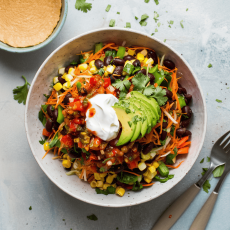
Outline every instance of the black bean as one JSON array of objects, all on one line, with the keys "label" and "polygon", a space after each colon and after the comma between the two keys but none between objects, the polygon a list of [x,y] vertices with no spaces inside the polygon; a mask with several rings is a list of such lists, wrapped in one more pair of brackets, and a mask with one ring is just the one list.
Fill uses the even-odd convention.
[{"label": "black bean", "polygon": [[107,66],[110,64],[113,59],[113,57],[112,56],[108,56],[104,58],[104,65]]},{"label": "black bean", "polygon": [[190,107],[188,106],[184,106],[182,109],[182,113],[184,113],[189,119],[192,115],[192,111]]},{"label": "black bean", "polygon": [[133,62],[133,66],[136,67],[141,67],[141,64],[139,60],[136,60]]},{"label": "black bean", "polygon": [[74,148],[70,150],[71,151],[67,154],[72,158],[80,158],[82,156],[81,153],[81,149],[77,147],[79,146],[75,143],[74,146],[75,144],[76,153],[74,149]]},{"label": "black bean", "polygon": [[190,123],[190,119],[186,119],[186,120],[181,121],[180,126],[183,128],[187,128]]},{"label": "black bean", "polygon": [[48,105],[47,110],[47,112],[50,118],[54,117],[53,116],[53,106],[52,105]]},{"label": "black bean", "polygon": [[53,122],[51,119],[48,119],[46,123],[45,127],[48,132],[52,132]]},{"label": "black bean", "polygon": [[114,77],[111,73],[110,78],[111,83],[114,83],[116,79],[115,76]]},{"label": "black bean", "polygon": [[186,89],[182,87],[178,87],[178,94],[186,94],[187,92],[187,90]]},{"label": "black bean", "polygon": [[173,95],[171,91],[167,89],[165,89],[166,91],[166,95],[164,96],[166,96],[170,99],[171,99]]},{"label": "black bean", "polygon": [[168,124],[167,122],[163,122],[163,126],[162,127],[163,129],[167,128]]},{"label": "black bean", "polygon": [[190,94],[185,94],[184,96],[187,101],[186,104],[189,104],[192,99],[192,95]]},{"label": "black bean", "polygon": [[[172,104],[174,101],[170,99],[168,100],[169,104]],[[176,109],[175,106],[174,109]]]},{"label": "black bean", "polygon": [[98,59],[96,60],[95,61],[95,66],[99,69],[104,67],[104,62],[102,60]]},{"label": "black bean", "polygon": [[188,130],[186,130],[183,136],[187,136],[191,137],[192,135],[192,133]]},{"label": "black bean", "polygon": [[53,128],[55,129],[56,132],[58,129],[60,124],[58,122],[54,122],[53,124]]},{"label": "black bean", "polygon": [[148,168],[147,167],[142,171],[140,171],[139,168],[136,168],[132,170],[133,172],[139,174],[139,175],[143,175],[147,170]]},{"label": "black bean", "polygon": [[64,126],[60,132],[62,135],[67,135],[68,132]]},{"label": "black bean", "polygon": [[66,106],[69,102],[69,98],[73,97],[72,96],[72,94],[71,93],[67,93],[67,94],[64,99],[63,102]]},{"label": "black bean", "polygon": [[186,128],[178,128],[176,131],[176,135],[180,138],[181,136],[182,138],[185,133],[186,129]]},{"label": "black bean", "polygon": [[155,80],[155,76],[153,74],[149,73],[148,72],[148,76],[150,79],[150,84],[152,84],[153,85]]},{"label": "black bean", "polygon": [[60,75],[58,78],[58,81],[62,84],[63,84],[67,81],[64,79],[63,79]]},{"label": "black bean", "polygon": [[125,67],[121,66],[116,66],[115,70],[114,70],[113,74],[118,75],[122,75],[123,69]]},{"label": "black bean", "polygon": [[53,111],[53,115],[52,119],[55,123],[57,121],[58,113],[58,109],[54,109]]},{"label": "black bean", "polygon": [[128,55],[124,57],[123,60],[128,61],[136,59],[135,58],[135,57],[131,55]]},{"label": "black bean", "polygon": [[67,74],[70,68],[74,68],[76,66],[72,65],[67,66],[65,69],[65,71]]},{"label": "black bean", "polygon": [[152,58],[154,62],[153,65],[156,66],[154,65],[158,64],[158,60],[157,56],[155,52],[151,50],[148,50],[148,55],[147,53],[148,58]]},{"label": "black bean", "polygon": [[169,69],[171,69],[171,70],[175,68],[175,66],[174,62],[173,62],[170,60],[166,59],[165,61],[164,59],[163,65]]},{"label": "black bean", "polygon": [[112,63],[117,66],[124,66],[125,62],[123,59],[118,58],[114,58]]},{"label": "black bean", "polygon": [[153,148],[154,147],[154,143],[152,142],[146,145],[145,146],[142,153],[145,155],[149,153]]},{"label": "black bean", "polygon": [[143,69],[141,70],[140,70],[136,72],[135,71],[135,75],[139,73],[144,73],[142,74],[146,75],[146,71],[147,70]]},{"label": "black bean", "polygon": [[122,81],[126,78],[123,76],[121,76],[120,79]]},{"label": "black bean", "polygon": [[124,166],[122,165],[116,165],[114,168],[114,172],[117,174],[123,171],[124,170]]},{"label": "black bean", "polygon": [[166,139],[167,135],[167,132],[163,130],[161,134],[161,137],[160,138],[162,141]]}]

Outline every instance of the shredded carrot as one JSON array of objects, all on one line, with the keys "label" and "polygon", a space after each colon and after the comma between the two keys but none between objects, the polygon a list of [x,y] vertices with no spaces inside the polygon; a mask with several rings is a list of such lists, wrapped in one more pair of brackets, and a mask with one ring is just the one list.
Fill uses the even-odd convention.
[{"label": "shredded carrot", "polygon": [[46,152],[42,158],[42,159],[47,155],[50,150],[55,149],[53,148],[55,147],[51,148]]},{"label": "shredded carrot", "polygon": [[170,168],[175,168],[173,169],[178,168],[180,167],[180,166],[184,161],[181,161],[177,166],[167,165],[166,166]]},{"label": "shredded carrot", "polygon": [[178,154],[187,154],[189,151],[189,147],[183,147],[185,148],[180,148],[177,153]]},{"label": "shredded carrot", "polygon": [[155,183],[151,183],[147,184],[142,184],[143,187],[146,187],[151,186]]},{"label": "shredded carrot", "polygon": [[126,172],[137,176],[141,176],[140,175],[130,171],[123,170],[123,172]]},{"label": "shredded carrot", "polygon": [[183,145],[189,138],[189,136],[186,136],[182,138],[178,143],[178,148],[180,148],[182,144]]},{"label": "shredded carrot", "polygon": [[131,80],[134,76],[132,76],[127,79],[127,80]]},{"label": "shredded carrot", "polygon": [[164,113],[162,111],[161,115],[160,124],[161,124],[160,129],[160,135],[162,133],[163,123]]},{"label": "shredded carrot", "polygon": [[158,85],[157,83],[154,83],[154,84],[155,89]]},{"label": "shredded carrot", "polygon": [[191,144],[191,140],[190,142],[186,142],[179,147],[181,148],[185,147]]}]

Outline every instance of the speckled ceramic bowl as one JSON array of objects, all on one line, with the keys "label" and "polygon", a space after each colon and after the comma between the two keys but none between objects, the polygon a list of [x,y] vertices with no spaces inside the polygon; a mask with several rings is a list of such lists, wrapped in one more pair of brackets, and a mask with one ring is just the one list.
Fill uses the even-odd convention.
[{"label": "speckled ceramic bowl", "polygon": [[[61,189],[70,195],[78,199],[92,204],[109,207],[121,207],[134,205],[149,201],[161,195],[169,190],[179,182],[191,168],[199,155],[204,139],[206,128],[206,110],[205,101],[199,84],[197,78],[191,68],[181,55],[164,43],[154,38],[139,32],[130,29],[108,28],[88,32],[73,38],[59,47],[52,53],[48,57],[43,63],[37,72],[31,85],[27,101],[25,117],[25,123],[27,136],[33,155],[41,168],[50,179],[54,183]],[[48,92],[48,89],[53,77],[57,75],[57,69],[70,63],[71,61],[76,59],[76,55],[82,51],[92,50],[95,43],[102,42],[114,42],[121,45],[124,40],[127,46],[134,45],[149,47],[154,49],[159,56],[165,54],[167,59],[171,59],[176,65],[178,69],[178,74],[182,77],[180,81],[189,93],[193,94],[193,101],[191,107],[194,113],[192,123],[189,128],[193,134],[192,139],[192,144],[188,155],[184,155],[180,157],[179,161],[184,160],[184,163],[177,169],[173,169],[171,173],[176,175],[174,178],[163,184],[156,182],[154,185],[139,192],[131,192],[127,193],[122,197],[115,195],[97,195],[94,189],[91,188],[89,184],[82,181],[76,176],[66,176],[66,171],[59,160],[52,160],[53,154],[49,154],[42,160],[44,153],[43,146],[39,142],[42,132],[43,127],[38,118],[38,114],[40,107],[45,101],[43,94]]]},{"label": "speckled ceramic bowl", "polygon": [[62,7],[61,12],[60,19],[57,25],[50,36],[44,41],[41,43],[34,46],[31,46],[23,48],[13,47],[6,44],[0,41],[0,49],[15,53],[22,53],[34,51],[39,49],[45,46],[49,43],[58,35],[62,28],[65,22],[67,16],[68,8],[68,0],[62,0]]}]

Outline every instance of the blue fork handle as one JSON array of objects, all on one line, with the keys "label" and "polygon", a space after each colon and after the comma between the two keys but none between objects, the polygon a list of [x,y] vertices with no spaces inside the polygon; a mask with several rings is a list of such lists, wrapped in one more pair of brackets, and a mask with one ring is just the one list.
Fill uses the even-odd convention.
[{"label": "blue fork handle", "polygon": [[154,226],[151,230],[169,230],[184,212],[190,204],[194,199],[200,190],[200,186],[199,188],[196,184],[193,184],[190,188],[185,191],[181,196],[177,198],[177,200],[172,203],[165,211],[158,220]]}]

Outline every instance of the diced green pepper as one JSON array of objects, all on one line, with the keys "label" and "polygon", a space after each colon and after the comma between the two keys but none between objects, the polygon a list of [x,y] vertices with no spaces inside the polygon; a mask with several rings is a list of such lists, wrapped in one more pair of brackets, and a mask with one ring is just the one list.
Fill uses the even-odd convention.
[{"label": "diced green pepper", "polygon": [[178,149],[176,148],[174,148],[174,154],[170,154],[166,156],[166,164],[171,164],[169,165],[174,164],[173,160],[177,155],[177,153]]},{"label": "diced green pepper", "polygon": [[157,71],[154,72],[155,80],[155,84],[156,82],[159,87],[164,80],[164,77],[166,76],[162,75],[160,75],[162,74]]},{"label": "diced green pepper", "polygon": [[125,54],[125,50],[126,51],[125,47],[121,46],[119,46],[117,53],[117,57],[121,58],[122,60]]},{"label": "diced green pepper", "polygon": [[80,63],[84,63],[87,59],[84,59],[82,55],[79,56]]},{"label": "diced green pepper", "polygon": [[167,181],[170,179],[168,178],[163,178],[163,179],[158,176],[156,176],[153,178],[162,183],[168,182]]},{"label": "diced green pepper", "polygon": [[186,103],[183,95],[177,94],[180,106],[182,109],[185,105],[186,107]]},{"label": "diced green pepper", "polygon": [[157,168],[161,176],[166,177],[169,175],[169,170],[165,164],[163,162],[159,161],[158,163],[160,164],[158,168]]},{"label": "diced green pepper", "polygon": [[96,44],[95,45],[95,52],[93,53],[96,53],[103,48],[103,43],[101,42]]},{"label": "diced green pepper", "polygon": [[64,117],[62,113],[63,109],[59,104],[58,107],[58,114],[57,121],[60,125],[64,120]]}]

